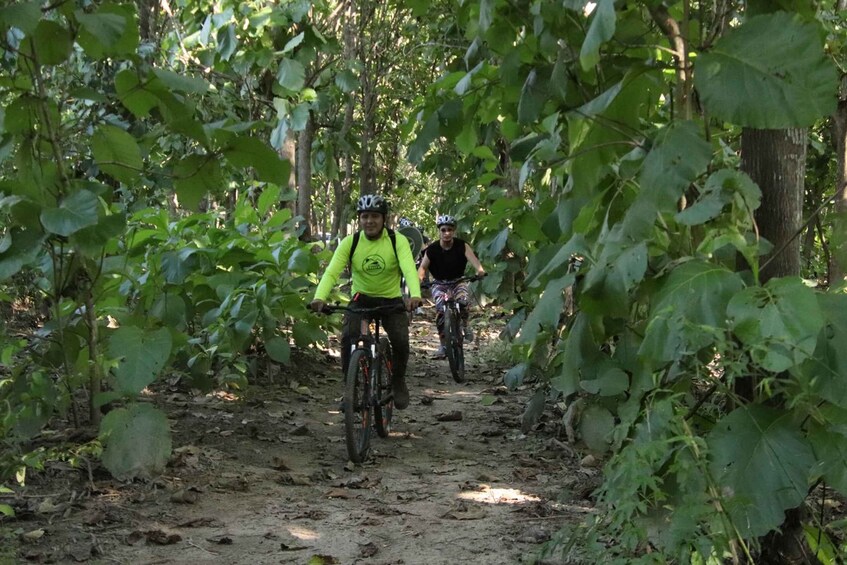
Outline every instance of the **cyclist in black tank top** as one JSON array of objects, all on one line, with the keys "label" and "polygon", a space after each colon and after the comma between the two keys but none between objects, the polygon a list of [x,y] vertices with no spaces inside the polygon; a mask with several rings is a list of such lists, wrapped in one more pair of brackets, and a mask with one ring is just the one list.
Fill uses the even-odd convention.
[{"label": "cyclist in black tank top", "polygon": [[465,282],[449,286],[438,283],[456,279],[462,277],[469,261],[475,269],[478,275],[484,275],[485,271],[469,244],[463,240],[454,237],[456,224],[455,218],[449,215],[437,216],[440,238],[425,249],[418,274],[421,281],[425,278],[427,271],[431,273],[434,279],[431,289],[432,296],[436,303],[436,323],[441,344],[434,356],[442,359],[446,354],[444,347],[444,298],[449,291],[462,306],[462,321],[466,341],[471,342],[473,338],[473,331],[467,323],[469,308],[469,300],[468,283]]}]

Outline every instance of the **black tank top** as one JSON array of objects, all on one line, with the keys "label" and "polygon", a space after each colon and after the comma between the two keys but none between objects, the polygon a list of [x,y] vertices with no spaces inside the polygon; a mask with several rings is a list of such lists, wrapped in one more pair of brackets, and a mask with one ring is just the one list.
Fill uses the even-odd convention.
[{"label": "black tank top", "polygon": [[430,272],[435,279],[444,281],[458,278],[463,276],[468,262],[465,253],[465,241],[454,237],[453,244],[449,250],[442,249],[440,241],[436,241],[427,247],[425,252],[430,262]]}]

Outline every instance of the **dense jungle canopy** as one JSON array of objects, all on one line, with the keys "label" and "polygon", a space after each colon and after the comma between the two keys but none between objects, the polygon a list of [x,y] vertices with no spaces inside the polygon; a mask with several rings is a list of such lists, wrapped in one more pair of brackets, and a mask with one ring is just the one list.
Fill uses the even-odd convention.
[{"label": "dense jungle canopy", "polygon": [[579,441],[607,459],[597,501],[602,514],[569,541],[582,552],[630,562],[780,562],[787,534],[823,562],[840,562],[845,552],[842,527],[803,510],[809,495],[824,486],[847,496],[847,314],[844,209],[847,97],[844,90],[846,4],[801,0],[695,2],[691,0],[248,0],[10,1],[0,8],[0,425],[0,480],[13,489],[52,458],[67,457],[34,441],[56,414],[71,414],[74,425],[99,429],[98,438],[74,448],[98,455],[115,478],[155,477],[172,453],[165,414],[137,397],[157,381],[178,374],[194,388],[242,390],[264,363],[289,365],[293,352],[322,342],[335,323],[306,309],[335,240],[355,226],[353,204],[362,193],[381,193],[392,202],[391,224],[404,215],[431,232],[436,213],[454,214],[490,273],[481,291],[509,317],[503,339],[513,361],[504,384],[537,388],[525,416],[531,420],[555,403],[564,406]]}]

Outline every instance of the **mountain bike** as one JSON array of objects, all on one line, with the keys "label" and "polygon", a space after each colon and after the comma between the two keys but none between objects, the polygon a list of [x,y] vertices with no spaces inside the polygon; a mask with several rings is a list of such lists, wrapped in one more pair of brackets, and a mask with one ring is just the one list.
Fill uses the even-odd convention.
[{"label": "mountain bike", "polygon": [[[452,288],[447,292],[444,304],[444,342],[446,354],[454,382],[461,383],[465,382],[465,370],[463,344],[464,336],[461,323],[463,306],[453,297]],[[481,279],[485,275],[474,275],[472,276],[465,276],[449,281],[437,281],[427,284],[423,283],[421,287],[429,287],[434,284],[453,288],[461,282],[473,282]]]},{"label": "mountain bike", "polygon": [[406,311],[403,306],[391,305],[368,308],[361,308],[348,306],[326,305],[323,312],[332,313],[343,310],[363,315],[360,335],[353,344],[348,370],[345,376],[343,403],[344,421],[346,445],[350,460],[357,464],[364,461],[369,451],[372,422],[379,436],[385,438],[390,432],[394,406],[392,387],[392,353],[389,338],[380,335],[380,314],[384,313]]}]

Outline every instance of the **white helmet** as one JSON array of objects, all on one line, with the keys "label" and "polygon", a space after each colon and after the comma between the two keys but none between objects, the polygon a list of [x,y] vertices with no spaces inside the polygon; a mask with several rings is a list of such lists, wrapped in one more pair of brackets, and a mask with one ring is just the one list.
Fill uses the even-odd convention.
[{"label": "white helmet", "polygon": [[413,222],[407,218],[404,217],[399,220],[399,225],[402,229],[403,228],[413,227]]},{"label": "white helmet", "polygon": [[357,213],[368,212],[376,212],[382,214],[384,217],[388,212],[388,202],[379,195],[371,194],[367,194],[359,197],[357,204]]},{"label": "white helmet", "polygon": [[443,225],[449,225],[455,227],[456,225],[456,220],[453,216],[449,215],[439,215],[436,219],[436,223],[439,228]]}]

